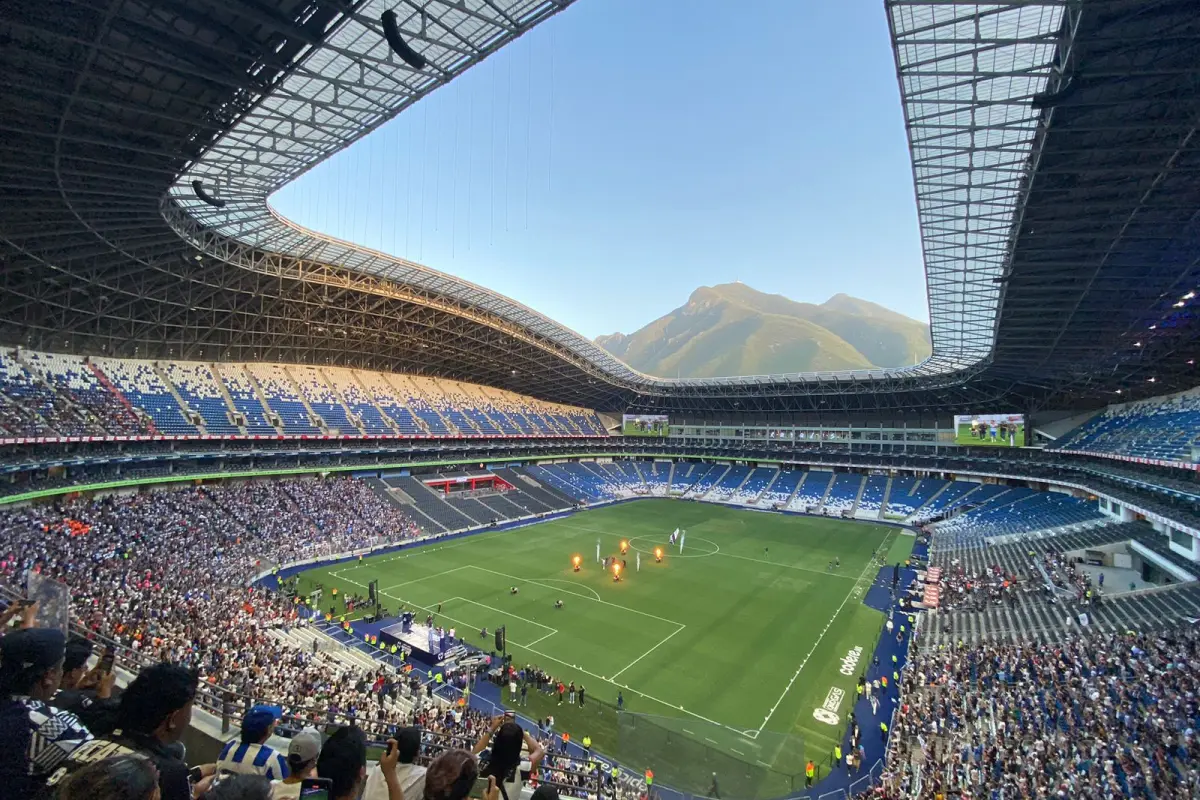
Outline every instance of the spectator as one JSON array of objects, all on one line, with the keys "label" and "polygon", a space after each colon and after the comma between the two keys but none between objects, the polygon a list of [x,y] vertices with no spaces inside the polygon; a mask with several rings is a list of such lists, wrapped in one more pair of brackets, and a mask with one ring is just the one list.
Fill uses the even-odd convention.
[{"label": "spectator", "polygon": [[128,754],[103,759],[82,767],[60,783],[57,790],[56,800],[156,800],[159,796],[159,774],[152,761],[141,754]]},{"label": "spectator", "polygon": [[[508,720],[502,715],[493,720],[490,730],[485,731],[474,747],[473,753],[479,755],[490,745],[490,754],[480,775],[495,777],[503,800],[519,800],[524,783],[528,780],[532,772],[538,768],[545,754],[545,747],[531,738],[515,721]],[[528,755],[523,755],[523,751],[527,751]]]},{"label": "spectator", "polygon": [[[398,731],[396,735],[398,764],[396,768],[396,776],[401,788],[405,800],[418,800],[424,795],[426,768],[414,763],[419,753],[421,742],[421,733],[416,727],[407,727]],[[389,795],[382,767],[377,765],[369,774],[362,800],[388,800]]]},{"label": "spectator", "polygon": [[55,707],[74,713],[94,736],[102,736],[114,730],[117,704],[112,695],[116,673],[102,671],[99,666],[92,670],[87,670],[87,663],[93,652],[92,642],[78,636],[73,636],[68,639],[66,646],[61,687],[52,702]]},{"label": "spectator", "polygon": [[[474,785],[479,773],[478,762],[475,755],[467,750],[455,749],[445,751],[431,763],[426,774],[424,800],[465,800]],[[493,790],[494,778],[489,780],[489,795]],[[499,794],[497,789],[494,794]]]},{"label": "spectator", "polygon": [[[55,778],[55,782],[93,762],[116,755],[142,754],[150,758],[157,769],[162,800],[188,800],[194,796],[188,779],[188,768],[175,747],[189,724],[197,685],[197,678],[194,672],[175,665],[161,663],[144,669],[122,694],[117,716],[119,729],[105,737],[91,741],[76,750]],[[215,772],[215,764],[201,767],[202,774],[207,777]],[[200,796],[207,787],[203,781],[197,786],[196,797]]]},{"label": "spectator", "polygon": [[308,728],[296,734],[290,741],[287,758],[288,776],[282,780],[277,780],[272,783],[272,800],[286,800],[300,797],[301,782],[304,778],[315,776],[315,766],[322,747],[321,735],[315,728]]},{"label": "spectator", "polygon": [[364,784],[366,775],[366,737],[362,730],[354,726],[347,726],[340,729],[330,736],[323,746],[317,760],[317,773],[320,777],[331,780],[331,800],[355,800]]},{"label": "spectator", "polygon": [[50,776],[74,752],[93,738],[75,715],[49,705],[49,701],[58,691],[62,675],[66,639],[62,631],[30,627],[0,638],[0,782],[6,798],[25,800],[41,793]]},{"label": "spectator", "polygon": [[218,774],[237,774],[260,775],[277,782],[288,776],[287,763],[282,755],[265,743],[273,734],[277,723],[283,712],[279,706],[259,704],[252,707],[243,717],[240,739],[231,740],[223,747],[217,762]]}]

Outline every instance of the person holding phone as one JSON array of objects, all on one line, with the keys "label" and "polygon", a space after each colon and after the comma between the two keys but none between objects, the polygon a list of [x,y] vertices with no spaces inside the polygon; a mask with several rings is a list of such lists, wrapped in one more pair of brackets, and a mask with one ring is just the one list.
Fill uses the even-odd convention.
[{"label": "person holding phone", "polygon": [[315,776],[316,763],[322,747],[321,734],[314,728],[306,728],[298,733],[290,740],[287,756],[288,776],[281,780],[272,781],[271,788],[272,800],[287,800],[300,797],[302,780]]},{"label": "person holding phone", "polygon": [[93,653],[93,643],[82,637],[73,634],[66,643],[61,686],[52,703],[55,707],[74,713],[94,736],[103,736],[115,729],[118,701],[112,697],[115,683],[115,649],[110,645],[106,647],[95,668],[88,670],[87,664]]},{"label": "person holding phone", "polygon": [[506,715],[495,717],[489,730],[484,733],[474,747],[473,751],[477,756],[490,746],[490,754],[481,772],[482,776],[495,777],[502,800],[520,800],[522,787],[533,771],[537,769],[545,754],[545,748],[526,733],[516,721]]},{"label": "person holding phone", "polygon": [[[421,736],[419,729],[415,727],[406,727],[396,732],[395,739],[397,743],[397,764],[394,770],[405,800],[419,800],[424,796],[426,768],[414,762],[420,752]],[[361,800],[389,800],[389,790],[383,770],[382,758],[380,764],[370,771]]]}]

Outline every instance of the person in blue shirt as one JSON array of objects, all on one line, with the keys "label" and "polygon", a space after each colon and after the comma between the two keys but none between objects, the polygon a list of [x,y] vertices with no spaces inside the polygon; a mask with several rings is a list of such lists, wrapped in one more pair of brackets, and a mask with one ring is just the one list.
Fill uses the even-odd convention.
[{"label": "person in blue shirt", "polygon": [[279,706],[260,704],[252,707],[243,718],[241,736],[227,743],[222,750],[217,762],[218,774],[239,774],[260,775],[272,780],[282,780],[288,776],[287,762],[283,755],[266,743],[274,731],[276,725],[283,712]]}]

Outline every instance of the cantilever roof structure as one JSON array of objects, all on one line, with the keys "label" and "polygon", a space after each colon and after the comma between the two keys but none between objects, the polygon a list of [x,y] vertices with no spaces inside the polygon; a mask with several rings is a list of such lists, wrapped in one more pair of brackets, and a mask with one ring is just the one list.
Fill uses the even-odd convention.
[{"label": "cantilever roof structure", "polygon": [[[0,21],[0,63],[10,90],[0,95],[0,186],[0,340],[46,349],[158,357],[337,363],[449,375],[569,402],[696,411],[860,411],[943,408],[1024,408],[1051,402],[1096,404],[1121,385],[1139,395],[1196,382],[1180,365],[1198,342],[1190,308],[1175,305],[1196,276],[1195,165],[1199,31],[1192,0],[1012,0],[1000,4],[943,0],[882,0],[893,37],[926,261],[934,351],[928,362],[905,369],[677,381],[641,375],[577,334],[509,298],[427,267],[304,230],[269,209],[270,193],[391,118],[575,0],[110,0],[77,0],[17,9]],[[414,70],[388,48],[379,15],[394,9],[402,36],[429,64]],[[1153,324],[1158,334],[1132,337]]]},{"label": "cantilever roof structure", "polygon": [[[933,356],[912,368],[693,380],[663,379],[639,374],[586,339],[509,298],[419,264],[367,250],[308,231],[280,217],[269,207],[266,197],[318,161],[369,132],[507,41],[506,20],[528,28],[567,3],[523,3],[504,14],[482,3],[475,15],[454,3],[432,1],[402,20],[402,29],[418,37],[434,70],[414,71],[390,53],[377,19],[387,2],[368,0],[307,60],[246,115],[175,183],[164,211],[176,230],[204,251],[250,269],[275,270],[281,265],[256,257],[255,250],[339,267],[452,298],[534,331],[595,365],[604,376],[647,394],[681,388],[747,387],[769,383],[842,385],[952,373],[985,363],[993,348],[999,288],[991,281],[1002,273],[1023,171],[1034,141],[1038,118],[1028,101],[1045,87],[1053,69],[1063,6],[1061,2],[997,7],[981,12],[977,4],[895,2],[889,9],[906,117],[909,123],[929,282]],[[214,209],[193,192],[193,180],[217,191],[225,205]],[[305,280],[321,280],[322,270],[305,272]]]}]

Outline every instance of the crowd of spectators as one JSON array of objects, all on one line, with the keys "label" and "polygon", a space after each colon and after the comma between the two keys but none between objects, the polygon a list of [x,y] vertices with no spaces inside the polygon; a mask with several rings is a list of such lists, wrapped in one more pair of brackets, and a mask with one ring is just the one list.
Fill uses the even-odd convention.
[{"label": "crowd of spectators", "polygon": [[1053,646],[994,644],[917,654],[903,674],[899,711],[893,731],[895,752],[889,766],[896,777],[893,786],[902,796],[1041,797],[1200,797],[1200,744],[1196,738],[1200,714],[1197,696],[1200,665],[1200,631],[1188,629],[1159,633],[1098,634],[1075,636]]},{"label": "crowd of spectators", "polygon": [[[70,587],[72,617],[88,630],[128,648],[132,657],[146,663],[162,662],[224,690],[278,704],[284,732],[314,726],[354,724],[379,741],[414,725],[422,731],[418,762],[427,763],[443,751],[471,747],[491,721],[470,707],[440,699],[417,672],[349,665],[332,652],[299,647],[280,633],[308,624],[307,615],[288,597],[247,585],[249,579],[279,563],[418,536],[421,530],[397,508],[356,480],[340,478],[206,486],[54,503],[0,511],[0,525],[7,533],[0,555],[0,581],[18,590],[29,569]],[[583,800],[598,800],[598,787],[613,783],[598,763],[581,762],[557,751],[540,782]],[[468,686],[474,674],[447,674],[447,685]],[[534,733],[558,750],[552,729]],[[95,730],[96,735],[111,733],[112,723]],[[82,669],[70,679],[78,682]]]}]

